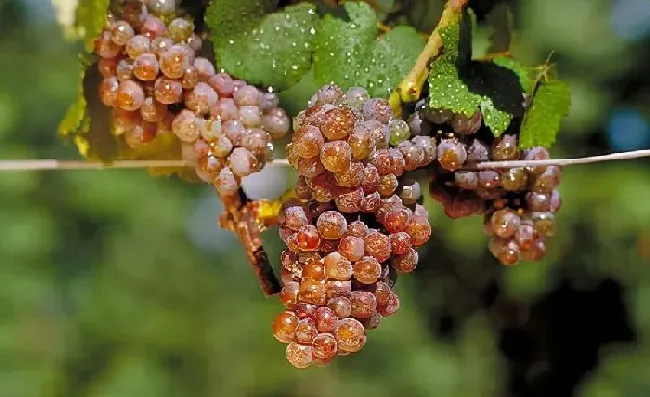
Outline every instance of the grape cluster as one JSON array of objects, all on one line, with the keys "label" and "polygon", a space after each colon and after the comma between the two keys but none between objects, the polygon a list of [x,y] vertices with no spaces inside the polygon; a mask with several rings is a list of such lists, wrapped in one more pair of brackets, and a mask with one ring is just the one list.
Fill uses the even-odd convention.
[{"label": "grape cluster", "polygon": [[448,110],[430,109],[423,100],[407,120],[412,134],[417,137],[430,136],[436,139],[436,161],[431,167],[432,177],[429,188],[431,196],[441,203],[448,217],[457,218],[478,214],[485,215],[484,230],[491,239],[489,246],[492,253],[502,264],[515,265],[521,258],[535,262],[545,256],[545,238],[553,236],[555,229],[554,213],[559,210],[561,202],[558,188],[561,174],[559,167],[553,166],[477,170],[476,165],[480,162],[514,160],[536,160],[549,159],[549,152],[542,146],[523,151],[519,146],[517,124],[513,122],[511,128],[496,139],[482,121],[483,116],[478,108],[473,115],[455,114]]},{"label": "grape cluster", "polygon": [[205,181],[214,185],[222,194],[231,195],[237,193],[241,178],[260,170],[272,156],[273,140],[285,135],[290,127],[288,118],[284,110],[278,106],[278,97],[272,93],[265,93],[241,80],[236,80],[226,73],[216,71],[214,65],[206,58],[198,55],[202,41],[190,19],[174,17],[176,0],[148,1],[127,0],[116,14],[109,15],[106,27],[95,43],[95,53],[100,56],[98,67],[103,78],[98,91],[104,105],[112,107],[113,133],[123,137],[125,144],[131,147],[143,146],[152,141],[158,134],[172,133],[183,143],[183,158],[194,165],[198,176]]},{"label": "grape cluster", "polygon": [[274,319],[273,330],[275,338],[287,344],[286,359],[297,368],[305,368],[313,364],[326,365],[335,355],[345,355],[360,351],[366,342],[366,330],[377,328],[383,318],[394,314],[399,307],[399,298],[392,289],[397,273],[411,273],[417,266],[418,254],[415,248],[427,242],[431,234],[427,211],[418,202],[421,198],[419,185],[412,181],[398,181],[405,169],[405,157],[399,149],[390,146],[392,112],[386,101],[369,98],[364,89],[354,88],[344,93],[334,84],[322,88],[312,99],[309,107],[296,118],[293,140],[287,149],[289,161],[298,171],[300,180],[296,188],[298,199],[285,202],[281,215],[280,235],[288,247],[282,254],[282,277],[283,287],[280,297],[286,309]]}]

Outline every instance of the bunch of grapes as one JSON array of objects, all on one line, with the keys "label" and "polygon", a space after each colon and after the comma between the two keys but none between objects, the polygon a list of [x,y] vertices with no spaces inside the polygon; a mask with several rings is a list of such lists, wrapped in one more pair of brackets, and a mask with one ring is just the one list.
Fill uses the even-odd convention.
[{"label": "bunch of grapes", "polygon": [[201,48],[202,41],[191,20],[173,16],[176,12],[176,0],[140,1],[126,0],[116,13],[109,15],[106,27],[95,43],[95,53],[100,56],[98,67],[103,77],[98,91],[104,105],[113,107],[112,116],[113,130],[129,147],[139,147],[151,142],[158,134],[173,133],[183,143],[183,158],[194,165],[198,176],[205,181],[213,184],[223,195],[234,195],[238,190],[241,178],[260,170],[272,156],[273,140],[285,135],[290,127],[288,118],[284,110],[278,106],[278,97],[272,93],[265,93],[241,80],[235,80],[225,72],[218,72],[208,59],[197,55]]},{"label": "bunch of grapes", "polygon": [[554,166],[532,167],[520,167],[501,169],[477,169],[477,164],[489,161],[522,160],[540,160],[549,158],[549,152],[541,146],[524,151],[519,147],[517,125],[514,121],[508,130],[496,139],[490,130],[482,122],[484,117],[478,108],[473,115],[455,114],[447,110],[428,108],[425,99],[419,103],[408,119],[411,134],[417,137],[430,136],[436,139],[436,161],[430,168],[432,176],[429,188],[431,196],[442,204],[445,212],[450,218],[458,218],[482,213],[485,217],[484,230],[491,238],[489,249],[502,264],[511,265],[518,263],[521,258],[532,261],[541,260],[545,254],[545,238],[553,236],[555,229],[554,213],[559,210],[561,201],[558,188],[561,174],[559,167]]},{"label": "bunch of grapes", "polygon": [[295,132],[288,150],[289,162],[298,170],[300,181],[296,188],[298,199],[286,202],[282,211],[280,233],[288,248],[282,253],[282,274],[283,288],[280,296],[286,310],[274,318],[273,329],[275,338],[287,344],[286,359],[297,368],[305,368],[313,364],[325,365],[336,356],[358,352],[366,343],[366,330],[377,328],[383,318],[392,315],[399,307],[399,298],[392,289],[397,273],[409,273],[415,269],[418,261],[417,247],[427,242],[432,232],[426,211],[418,202],[421,198],[419,185],[411,181],[398,181],[404,172],[407,157],[397,148],[390,147],[392,112],[387,101],[369,98],[364,89],[354,88],[345,93],[333,84],[322,88],[311,100],[308,109],[300,113],[294,123]]}]

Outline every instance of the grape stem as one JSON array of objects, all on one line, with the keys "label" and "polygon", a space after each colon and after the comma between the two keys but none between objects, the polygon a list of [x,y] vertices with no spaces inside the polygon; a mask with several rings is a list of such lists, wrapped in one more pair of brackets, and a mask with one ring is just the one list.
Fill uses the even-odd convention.
[{"label": "grape stem", "polygon": [[464,10],[468,4],[468,0],[448,0],[445,5],[439,22],[431,34],[425,47],[418,57],[415,64],[411,70],[398,86],[391,97],[391,105],[398,114],[402,103],[407,103],[414,102],[421,96],[422,88],[428,75],[430,62],[434,60],[443,52],[442,39],[439,33],[440,29],[458,23],[462,16]]},{"label": "grape stem", "polygon": [[[34,171],[53,170],[91,170],[102,169],[136,169],[154,167],[180,167],[192,165],[182,160],[125,160],[108,163],[95,162],[80,160],[65,160],[41,159],[39,160],[0,160],[0,172]],[[636,159],[650,157],[650,149],[639,150],[578,158],[535,160],[488,161],[479,163],[464,169],[469,170],[527,167],[546,166],[564,166]],[[287,159],[274,159],[265,166],[289,166]]]}]

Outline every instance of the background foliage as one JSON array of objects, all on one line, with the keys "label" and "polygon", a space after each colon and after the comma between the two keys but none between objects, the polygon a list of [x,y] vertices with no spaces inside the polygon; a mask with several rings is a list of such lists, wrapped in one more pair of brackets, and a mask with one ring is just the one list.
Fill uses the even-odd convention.
[{"label": "background foliage", "polygon": [[[284,362],[282,345],[271,338],[270,323],[280,304],[262,297],[243,252],[216,225],[220,203],[207,188],[136,171],[100,171],[0,174],[0,355],[0,383],[3,397],[292,396],[506,396],[564,396],[570,385],[585,376],[574,395],[587,397],[645,396],[649,389],[650,346],[646,334],[650,329],[650,211],[645,198],[650,195],[650,177],[643,161],[566,168],[563,177],[559,235],[551,241],[548,260],[504,270],[490,258],[478,219],[450,221],[429,201],[435,233],[416,275],[399,279],[398,290],[404,301],[400,312],[372,334],[364,351],[324,369],[297,371]],[[650,35],[643,2],[529,0],[511,3],[515,14],[514,52],[526,64],[539,64],[555,49],[561,76],[572,87],[573,107],[553,152],[555,156],[577,156],[650,146],[647,69],[650,64]],[[0,158],[76,158],[76,147],[63,145],[53,134],[66,106],[76,99],[78,71],[76,53],[84,45],[65,42],[61,30],[53,24],[53,12],[44,2],[9,0],[0,3]],[[388,17],[388,22],[414,25],[420,31],[429,31],[439,18],[441,1],[403,0],[406,15]],[[281,96],[287,108],[299,110],[315,85],[308,75]],[[489,36],[500,32],[488,26],[479,28],[474,48],[487,47]],[[273,230],[265,238],[272,258],[281,250]],[[283,181],[286,175],[269,173],[266,180]]]}]

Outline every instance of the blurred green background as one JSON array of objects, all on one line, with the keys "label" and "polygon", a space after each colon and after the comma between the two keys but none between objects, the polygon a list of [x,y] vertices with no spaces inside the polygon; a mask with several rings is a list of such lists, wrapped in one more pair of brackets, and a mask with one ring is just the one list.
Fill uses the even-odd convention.
[{"label": "blurred green background", "polygon": [[[559,233],[551,242],[547,260],[503,269],[490,257],[478,218],[450,221],[429,201],[435,233],[414,275],[400,278],[396,288],[403,300],[400,311],[371,333],[362,353],[336,360],[330,367],[296,371],[284,360],[284,346],[271,337],[271,321],[282,305],[263,297],[244,254],[231,237],[216,227],[221,204],[208,188],[169,178],[152,178],[143,171],[97,171],[0,173],[0,397],[185,397],[510,396],[646,397],[650,391],[650,341],[650,175],[646,160],[567,167],[562,182],[563,207],[558,217]],[[528,64],[540,63],[554,49],[561,77],[571,83],[574,107],[553,150],[554,156],[579,156],[650,147],[650,3],[646,0],[530,0],[509,2],[515,14],[515,54]],[[0,159],[77,158],[76,148],[57,139],[56,128],[68,105],[76,99],[76,44],[65,41],[48,0],[0,0]],[[409,12],[397,22],[409,22],[425,32],[438,20],[441,2],[437,0],[402,1]],[[272,195],[281,191],[286,175],[271,172],[260,190]],[[281,251],[275,229],[264,237],[272,259]],[[476,45],[484,45],[492,31],[481,27]],[[285,94],[285,107],[302,107]]]}]

